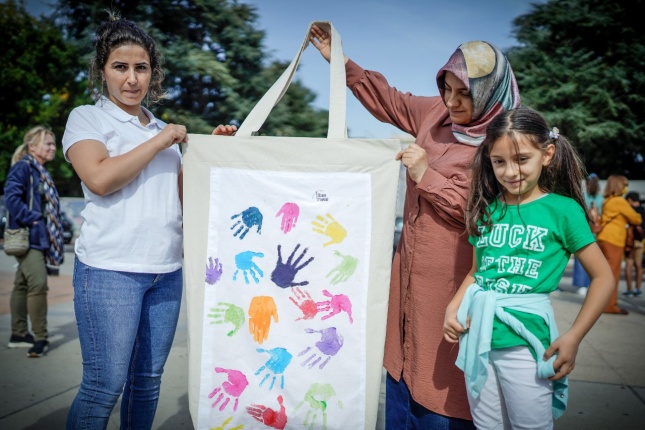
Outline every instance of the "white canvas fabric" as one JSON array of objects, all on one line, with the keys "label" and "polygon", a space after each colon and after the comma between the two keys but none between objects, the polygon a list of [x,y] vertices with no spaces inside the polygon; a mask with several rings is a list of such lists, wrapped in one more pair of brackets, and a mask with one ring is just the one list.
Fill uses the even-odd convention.
[{"label": "white canvas fabric", "polygon": [[[249,116],[253,124],[244,123],[235,137],[191,135],[184,149],[184,247],[189,339],[189,406],[195,429],[243,425],[247,428],[282,428],[373,429],[376,423],[385,333],[399,164],[394,155],[401,149],[399,140],[347,139],[344,118],[344,90],[340,117],[330,102],[330,133],[328,138],[272,137],[252,136],[285,91],[272,89],[266,92],[277,100],[263,99]],[[344,67],[341,76],[332,77],[332,85],[344,87]],[[277,81],[274,86],[288,86],[293,75],[287,68],[287,79]],[[296,68],[299,54],[290,67]]]}]

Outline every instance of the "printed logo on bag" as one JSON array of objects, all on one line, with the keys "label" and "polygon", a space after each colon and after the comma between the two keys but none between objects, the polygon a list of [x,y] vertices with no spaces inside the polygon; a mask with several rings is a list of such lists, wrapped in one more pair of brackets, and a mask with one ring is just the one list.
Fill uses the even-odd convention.
[{"label": "printed logo on bag", "polygon": [[318,190],[314,193],[313,197],[315,200],[321,202],[321,201],[325,201],[325,202],[329,200],[326,193],[325,194],[324,190]]}]

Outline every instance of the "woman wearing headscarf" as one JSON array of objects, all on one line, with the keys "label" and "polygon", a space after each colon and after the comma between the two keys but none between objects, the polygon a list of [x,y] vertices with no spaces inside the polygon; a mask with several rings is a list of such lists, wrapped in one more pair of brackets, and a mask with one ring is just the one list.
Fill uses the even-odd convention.
[{"label": "woman wearing headscarf", "polygon": [[[29,227],[29,249],[25,255],[16,256],[18,264],[10,300],[12,332],[8,348],[30,347],[27,354],[30,357],[39,357],[45,354],[48,348],[47,311],[48,273],[57,274],[64,257],[64,247],[62,235],[62,226],[58,193],[51,177],[43,165],[54,159],[56,148],[54,133],[46,127],[38,126],[29,130],[25,135],[22,143],[13,154],[11,167],[7,175],[4,188],[5,202],[9,215],[8,228],[15,229],[25,227]],[[29,318],[33,335],[28,331]]]},{"label": "woman wearing headscarf", "polygon": [[[416,141],[396,155],[407,169],[407,188],[404,205],[404,226],[392,266],[385,348],[384,365],[388,373],[386,384],[386,428],[436,428],[473,429],[463,376],[455,365],[458,348],[447,343],[442,336],[444,311],[472,264],[472,251],[465,233],[465,208],[470,182],[470,170],[476,149],[485,137],[486,127],[497,114],[520,105],[519,91],[511,67],[503,53],[495,46],[483,41],[472,41],[461,44],[435,76],[440,96],[423,97],[401,92],[390,86],[382,74],[364,69],[349,59],[345,59],[347,86],[373,116],[414,136]],[[313,25],[309,39],[326,60],[330,59],[330,35]]]}]

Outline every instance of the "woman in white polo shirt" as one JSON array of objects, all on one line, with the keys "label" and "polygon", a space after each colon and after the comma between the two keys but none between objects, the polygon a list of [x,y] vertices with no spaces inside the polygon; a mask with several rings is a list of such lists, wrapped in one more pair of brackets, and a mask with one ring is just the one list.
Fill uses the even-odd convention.
[{"label": "woman in white polo shirt", "polygon": [[[75,244],[74,303],[83,360],[83,379],[68,415],[67,428],[105,429],[114,406],[122,392],[121,428],[151,428],[159,396],[161,376],[173,339],[179,314],[182,290],[182,215],[181,198],[182,164],[178,144],[187,141],[186,126],[164,123],[142,106],[143,99],[153,103],[164,97],[160,56],[154,40],[132,22],[113,16],[96,30],[96,51],[90,67],[90,78],[102,95],[96,104],[77,107],[70,113],[63,139],[63,151],[81,179],[86,205],[82,215],[84,219],[80,235]],[[231,134],[235,127],[219,125],[213,134]]]}]

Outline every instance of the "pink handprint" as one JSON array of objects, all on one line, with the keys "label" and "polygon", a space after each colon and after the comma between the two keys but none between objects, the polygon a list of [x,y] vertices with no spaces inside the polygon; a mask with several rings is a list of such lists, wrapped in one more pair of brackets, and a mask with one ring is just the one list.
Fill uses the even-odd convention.
[{"label": "pink handprint", "polygon": [[276,215],[276,217],[282,215],[281,230],[286,234],[290,232],[292,228],[296,228],[296,224],[299,214],[299,208],[297,204],[293,203],[287,202],[282,207]]},{"label": "pink handprint", "polygon": [[[331,327],[321,330],[305,329],[305,332],[310,333],[321,333],[321,339],[314,344],[318,350],[323,355],[320,355],[316,352],[311,353],[301,365],[303,366],[308,365],[308,368],[311,368],[321,361],[326,356],[323,362],[318,366],[322,370],[332,357],[335,356],[343,345],[344,339],[337,331],[335,327]],[[303,356],[313,349],[312,347],[308,347],[297,355]]]},{"label": "pink handprint", "polygon": [[278,395],[277,399],[280,406],[280,410],[276,411],[264,405],[254,404],[246,408],[247,411],[253,418],[269,427],[280,430],[282,430],[286,427],[287,421],[286,410],[283,404],[283,397]]},{"label": "pink handprint", "polygon": [[223,411],[232,398],[234,402],[233,410],[236,411],[238,406],[240,396],[248,385],[248,381],[245,375],[240,371],[232,369],[227,369],[216,367],[215,370],[218,373],[226,373],[228,377],[228,380],[223,382],[221,386],[213,390],[208,396],[209,400],[218,395],[211,407],[214,408],[221,402],[222,402],[218,410]]},{"label": "pink handprint", "polygon": [[323,290],[323,294],[328,297],[330,297],[330,300],[316,302],[317,310],[321,312],[329,311],[329,313],[321,318],[321,320],[325,320],[343,311],[347,312],[350,323],[353,324],[352,311],[352,305],[348,297],[344,294],[333,295],[327,290]]},{"label": "pink handprint", "polygon": [[305,320],[309,320],[313,319],[316,315],[318,311],[317,304],[311,297],[308,291],[302,291],[299,287],[295,287],[292,291],[294,297],[288,297],[295,305],[299,307],[303,314],[303,316],[296,319],[296,321],[304,319]]}]

